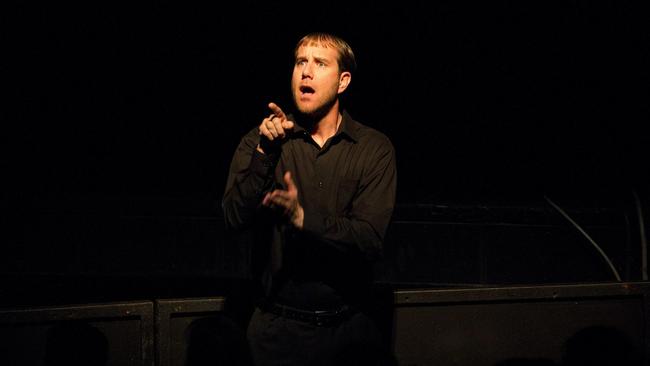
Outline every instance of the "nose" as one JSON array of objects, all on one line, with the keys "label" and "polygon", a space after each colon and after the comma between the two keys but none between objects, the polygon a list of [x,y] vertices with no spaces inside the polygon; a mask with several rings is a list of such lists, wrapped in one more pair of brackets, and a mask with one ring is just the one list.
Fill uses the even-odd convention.
[{"label": "nose", "polygon": [[303,79],[306,78],[313,78],[313,63],[309,62],[308,62],[306,63],[305,63],[302,69],[302,75]]}]

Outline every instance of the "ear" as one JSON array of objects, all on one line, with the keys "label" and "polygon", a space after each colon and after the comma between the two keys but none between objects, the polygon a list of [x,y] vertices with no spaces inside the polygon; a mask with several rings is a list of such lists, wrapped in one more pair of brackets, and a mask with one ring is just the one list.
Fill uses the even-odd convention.
[{"label": "ear", "polygon": [[340,94],[344,92],[347,88],[351,81],[351,73],[346,71],[340,74],[339,79],[338,94]]}]

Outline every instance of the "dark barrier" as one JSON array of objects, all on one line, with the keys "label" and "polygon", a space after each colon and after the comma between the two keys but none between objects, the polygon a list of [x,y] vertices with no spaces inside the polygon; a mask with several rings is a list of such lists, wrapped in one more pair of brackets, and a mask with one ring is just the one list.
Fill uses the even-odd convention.
[{"label": "dark barrier", "polygon": [[644,365],[650,350],[648,333],[649,287],[647,283],[617,283],[607,284],[434,290],[430,289],[396,291],[393,338],[394,351],[400,365],[407,366],[423,365],[490,366],[521,365]]},{"label": "dark barrier", "polygon": [[[392,335],[388,340],[391,356],[399,366],[432,365],[479,366],[549,365],[565,366],[594,364],[605,365],[645,365],[650,353],[650,283],[632,283],[576,284],[572,285],[446,289],[432,288],[395,290],[385,306],[378,306],[374,314],[387,333]],[[224,297],[208,298],[162,299],[154,302],[113,303],[0,310],[0,365],[128,365],[154,365],[166,366],[210,364],[247,366],[251,364],[245,337],[245,326],[232,310],[228,312]]]},{"label": "dark barrier", "polygon": [[247,345],[243,328],[224,313],[225,302],[223,298],[201,298],[199,299],[169,299],[156,301],[156,321],[157,365],[163,366],[222,365],[239,365],[244,366],[249,364]]},{"label": "dark barrier", "polygon": [[153,304],[149,302],[129,302],[127,303],[114,303],[0,310],[0,365],[38,366],[79,365],[124,366],[154,365],[153,318]]}]

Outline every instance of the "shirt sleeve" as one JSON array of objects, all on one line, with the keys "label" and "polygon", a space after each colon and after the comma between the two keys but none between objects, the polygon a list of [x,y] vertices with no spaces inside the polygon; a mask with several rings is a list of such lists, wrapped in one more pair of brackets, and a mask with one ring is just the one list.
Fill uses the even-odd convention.
[{"label": "shirt sleeve", "polygon": [[365,171],[360,181],[352,202],[351,209],[342,216],[327,214],[313,210],[304,212],[303,230],[305,234],[314,236],[327,245],[334,246],[341,250],[359,249],[366,258],[371,260],[380,256],[384,239],[394,208],[396,192],[396,166],[394,149],[389,140],[385,138],[371,146],[365,165]]},{"label": "shirt sleeve", "polygon": [[274,171],[280,156],[275,154],[265,155],[255,149],[259,142],[259,135],[256,127],[242,138],[234,154],[230,167],[225,190],[222,202],[222,206],[226,228],[231,229],[240,229],[251,223],[260,208],[262,199],[267,192],[274,188]]}]

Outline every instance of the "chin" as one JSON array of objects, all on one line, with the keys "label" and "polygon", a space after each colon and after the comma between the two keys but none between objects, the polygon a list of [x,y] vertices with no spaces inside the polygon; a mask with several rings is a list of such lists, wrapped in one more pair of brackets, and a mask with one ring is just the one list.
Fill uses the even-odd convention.
[{"label": "chin", "polygon": [[304,116],[317,119],[322,117],[327,114],[327,113],[333,104],[334,101],[323,103],[314,103],[314,101],[310,101],[309,103],[300,102],[299,100],[294,100],[298,112]]},{"label": "chin", "polygon": [[316,108],[311,107],[305,108],[307,107],[298,106],[298,110],[301,114],[309,116],[310,115],[314,115],[319,110]]},{"label": "chin", "polygon": [[317,112],[320,108],[311,104],[297,103],[296,102],[296,107],[299,112],[304,115],[311,115]]}]

